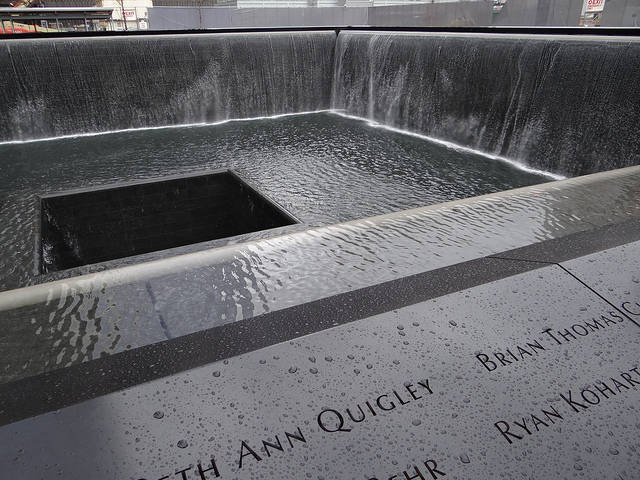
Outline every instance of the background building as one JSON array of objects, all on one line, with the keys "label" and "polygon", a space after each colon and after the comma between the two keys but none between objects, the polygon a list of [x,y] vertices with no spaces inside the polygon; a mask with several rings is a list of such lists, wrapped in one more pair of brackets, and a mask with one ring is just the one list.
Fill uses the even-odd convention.
[{"label": "background building", "polygon": [[42,33],[77,31],[104,31],[114,29],[112,19],[113,9],[108,7],[88,7],[39,7],[35,8],[21,7],[0,7],[0,34],[44,32]]},{"label": "background building", "polygon": [[2,19],[0,33],[99,30],[171,30],[246,27],[374,25],[383,26],[617,26],[632,27],[640,25],[640,0],[595,0],[0,0],[0,14]]}]

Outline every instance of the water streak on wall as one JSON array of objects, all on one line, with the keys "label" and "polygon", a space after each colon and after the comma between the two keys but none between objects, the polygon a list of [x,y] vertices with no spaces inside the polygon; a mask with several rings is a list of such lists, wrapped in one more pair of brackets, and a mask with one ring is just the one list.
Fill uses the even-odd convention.
[{"label": "water streak on wall", "polygon": [[578,175],[640,163],[640,40],[631,38],[568,36],[404,33],[343,31],[339,35],[329,32],[242,33],[16,40],[0,41],[0,141],[50,137],[80,133],[205,122],[334,108],[494,154],[502,155],[540,169],[568,175]]},{"label": "water streak on wall", "polygon": [[124,38],[71,38],[3,41],[0,45],[0,141],[49,137],[69,134],[154,126],[195,123],[323,109],[329,106],[335,37],[335,32],[306,32],[302,33],[236,33],[211,35],[151,36]]},{"label": "water streak on wall", "polygon": [[389,125],[418,132],[524,162],[536,168],[572,175],[601,171],[640,163],[640,41],[627,39],[575,38],[552,36],[515,36],[508,35],[341,32],[337,41],[332,106],[354,115],[370,118]]}]

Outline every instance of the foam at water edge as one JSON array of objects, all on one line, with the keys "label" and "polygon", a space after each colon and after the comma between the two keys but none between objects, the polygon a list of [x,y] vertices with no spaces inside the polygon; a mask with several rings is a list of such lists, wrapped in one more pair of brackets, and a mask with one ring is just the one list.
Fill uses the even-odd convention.
[{"label": "foam at water edge", "polygon": [[105,135],[137,132],[144,131],[183,128],[206,127],[220,125],[235,122],[244,122],[262,120],[275,119],[293,116],[314,114],[319,113],[327,113],[331,110],[316,110],[314,111],[309,111],[279,114],[270,116],[263,116],[244,118],[233,118],[212,122],[206,122],[157,126],[133,128],[96,132],[91,132],[50,137],[33,139],[4,141],[0,142],[0,146],[5,145],[53,141]]},{"label": "foam at water edge", "polygon": [[555,180],[562,180],[568,177],[561,175],[546,171],[530,167],[514,160],[504,157],[477,150],[454,143],[414,132],[385,125],[369,119],[347,114],[339,110],[331,110],[330,113],[343,117],[364,122],[370,127],[374,128],[378,128],[418,138],[431,142],[456,150],[481,156],[506,163],[520,170],[549,177]]}]

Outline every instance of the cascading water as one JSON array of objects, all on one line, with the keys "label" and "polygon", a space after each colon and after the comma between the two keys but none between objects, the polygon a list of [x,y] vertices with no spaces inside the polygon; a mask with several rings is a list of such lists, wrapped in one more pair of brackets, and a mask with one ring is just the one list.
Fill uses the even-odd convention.
[{"label": "cascading water", "polygon": [[533,167],[562,174],[577,175],[623,167],[640,163],[640,64],[640,43],[637,39],[579,38],[553,36],[464,34],[341,32],[337,41],[331,106],[351,114],[520,161]]},{"label": "cascading water", "polygon": [[[336,50],[336,34],[332,32],[200,34],[0,41],[0,292],[103,270],[106,274],[26,291],[4,294],[1,384],[273,311],[451,264],[626,220],[638,212],[638,173],[608,174],[535,189],[365,220],[358,219],[540,183],[550,178],[471,152],[469,148],[502,154],[546,169],[575,174],[638,162],[638,60],[638,41],[510,36],[341,33]],[[153,238],[169,232],[190,237],[228,207],[203,197],[202,206],[187,212],[176,191],[159,187],[161,181],[230,170],[297,218],[300,224],[190,244],[177,241],[169,251]],[[156,184],[155,196],[136,203],[158,220],[142,226],[123,205],[138,199],[129,191],[95,203],[74,197],[80,207],[51,217],[50,197],[132,183]],[[330,108],[330,104],[351,114],[469,146],[461,150],[325,113],[203,126],[199,128],[147,129],[166,125],[180,125]],[[66,270],[70,263],[46,265],[56,243],[78,253],[80,242],[92,254],[87,261],[109,260]],[[21,144],[5,141],[112,131],[108,134]],[[57,222],[70,216],[78,218],[73,232]],[[111,269],[145,263],[138,268]],[[108,248],[110,256],[95,256]],[[205,256],[191,254],[211,249]]]},{"label": "cascading water", "polygon": [[568,175],[591,173],[640,163],[640,87],[640,41],[636,39],[517,35],[344,32],[327,32],[236,33],[193,35],[6,40],[0,43],[0,104],[0,142],[125,129],[188,124],[334,108],[359,116],[525,163],[535,168]]},{"label": "cascading water", "polygon": [[324,109],[329,106],[335,37],[335,32],[304,32],[300,33],[239,33],[172,36],[168,35],[121,38],[77,38],[18,40],[6,40],[0,43],[0,135],[0,141],[42,138],[80,133],[205,122]]}]

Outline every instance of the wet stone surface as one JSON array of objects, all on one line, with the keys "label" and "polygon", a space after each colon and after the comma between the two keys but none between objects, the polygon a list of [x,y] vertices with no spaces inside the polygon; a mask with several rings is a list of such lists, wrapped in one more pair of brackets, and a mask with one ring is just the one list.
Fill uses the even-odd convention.
[{"label": "wet stone surface", "polygon": [[308,478],[312,479],[485,478],[637,478],[640,419],[637,411],[640,374],[637,356],[640,328],[559,266],[550,266],[368,318],[299,339],[269,347],[0,428],[0,466],[8,478],[183,479]]},{"label": "wet stone surface", "polygon": [[609,301],[617,308],[635,322],[640,323],[640,242],[631,243],[599,252],[562,263],[562,266]]}]

